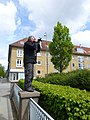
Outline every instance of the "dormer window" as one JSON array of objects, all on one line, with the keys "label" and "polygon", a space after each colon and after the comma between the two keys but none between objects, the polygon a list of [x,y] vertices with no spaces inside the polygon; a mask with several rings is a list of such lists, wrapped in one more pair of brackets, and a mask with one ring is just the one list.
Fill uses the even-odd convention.
[{"label": "dormer window", "polygon": [[20,44],[24,45],[24,42],[22,41],[20,41]]},{"label": "dormer window", "polygon": [[77,48],[77,52],[81,53],[85,53],[84,52],[83,48]]},{"label": "dormer window", "polygon": [[77,51],[77,48],[74,48],[75,51]]}]

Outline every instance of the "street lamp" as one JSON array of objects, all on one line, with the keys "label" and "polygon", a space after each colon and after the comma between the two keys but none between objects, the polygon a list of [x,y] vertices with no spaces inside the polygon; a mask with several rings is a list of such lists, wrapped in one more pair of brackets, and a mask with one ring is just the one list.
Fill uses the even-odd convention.
[{"label": "street lamp", "polygon": [[44,36],[46,39],[46,63],[47,75],[48,77],[48,50],[47,37],[47,33],[45,31]]}]

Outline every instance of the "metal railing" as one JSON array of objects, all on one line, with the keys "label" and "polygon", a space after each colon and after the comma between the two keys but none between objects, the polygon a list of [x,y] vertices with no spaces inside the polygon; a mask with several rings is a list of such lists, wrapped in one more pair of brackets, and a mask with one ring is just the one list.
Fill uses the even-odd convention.
[{"label": "metal railing", "polygon": [[30,120],[55,120],[44,110],[31,98],[30,99]]},{"label": "metal railing", "polygon": [[19,111],[20,100],[20,97],[18,93],[23,90],[15,83],[14,86],[14,94],[13,94],[15,105]]},{"label": "metal railing", "polygon": [[[30,117],[26,120],[54,120],[51,116],[38,105],[32,98],[28,98],[28,101],[28,103],[26,102],[25,102],[25,100],[26,99],[26,101],[27,101],[27,99],[27,98],[25,98],[23,99],[21,98],[19,94],[22,90],[16,83],[14,83],[13,90],[13,95],[12,100],[13,98],[14,103],[17,113],[19,120],[23,120],[25,119],[22,117],[26,115],[27,117],[28,114],[29,116]],[[26,114],[23,113],[26,111],[27,108],[25,108],[25,105],[22,105],[25,103],[26,104],[27,107],[27,105],[29,103],[28,109],[27,113],[28,111],[27,115]],[[19,104],[22,102],[23,104]],[[25,111],[23,111],[24,109]]]}]

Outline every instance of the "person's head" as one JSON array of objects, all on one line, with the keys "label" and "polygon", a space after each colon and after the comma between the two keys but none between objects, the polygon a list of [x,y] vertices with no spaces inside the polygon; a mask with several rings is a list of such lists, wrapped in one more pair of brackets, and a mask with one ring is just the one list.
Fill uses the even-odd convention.
[{"label": "person's head", "polygon": [[28,41],[33,42],[37,41],[35,40],[37,39],[33,36],[29,36]]}]

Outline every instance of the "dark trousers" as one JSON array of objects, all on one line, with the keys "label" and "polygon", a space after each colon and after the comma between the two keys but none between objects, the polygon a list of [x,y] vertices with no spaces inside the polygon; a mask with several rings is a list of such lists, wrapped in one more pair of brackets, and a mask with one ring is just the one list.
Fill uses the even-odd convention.
[{"label": "dark trousers", "polygon": [[34,64],[29,63],[25,65],[25,76],[24,89],[29,89],[27,88],[32,87],[33,74]]}]

